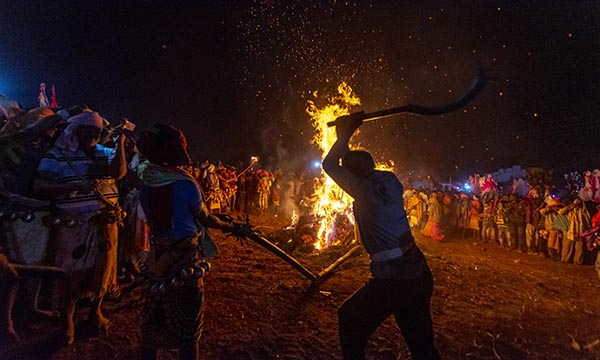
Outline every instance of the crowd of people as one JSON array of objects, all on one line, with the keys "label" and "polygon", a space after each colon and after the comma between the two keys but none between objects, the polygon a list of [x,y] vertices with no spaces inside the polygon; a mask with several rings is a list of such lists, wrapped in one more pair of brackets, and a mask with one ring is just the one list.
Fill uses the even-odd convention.
[{"label": "crowd of people", "polygon": [[[515,179],[505,187],[500,187],[491,175],[484,177],[472,176],[478,182],[471,185],[472,191],[468,193],[450,189],[432,191],[407,189],[404,194],[405,204],[411,227],[425,236],[440,241],[449,238],[470,238],[475,243],[496,243],[508,250],[537,255],[565,263],[590,264],[597,255],[597,239],[600,222],[600,199],[595,197],[596,189],[592,182],[592,172],[586,171],[584,180],[579,183],[568,182],[563,188],[535,182],[530,183],[524,179]],[[600,263],[596,260],[596,266],[600,268]]]},{"label": "crowd of people", "polygon": [[[209,161],[193,162],[186,150],[187,142],[182,132],[168,125],[156,124],[140,134],[133,134],[134,125],[125,118],[113,124],[85,105],[63,109],[44,107],[24,109],[16,102],[0,97],[0,221],[0,339],[17,341],[19,336],[13,321],[13,310],[18,292],[26,292],[25,313],[62,318],[67,345],[75,340],[74,314],[78,301],[86,297],[91,303],[88,320],[99,333],[107,331],[111,323],[102,310],[103,299],[120,297],[119,277],[129,275],[143,284],[146,301],[143,319],[143,356],[155,359],[158,346],[177,346],[186,357],[195,358],[202,324],[203,294],[202,276],[209,270],[208,260],[217,252],[207,227],[233,233],[241,225],[214,215],[233,211],[256,214],[289,215],[291,210],[309,211],[319,178],[276,168],[267,170],[254,158],[248,165],[238,161],[234,166]],[[477,179],[470,194],[451,189],[427,190],[407,189],[402,196],[410,227],[435,241],[468,236],[476,242],[495,242],[511,250],[541,255],[556,260],[583,265],[598,249],[596,234],[600,232],[600,213],[596,206],[600,193],[591,172],[584,183],[561,198],[556,197],[551,187],[519,180],[505,190],[499,188],[492,176]],[[50,285],[49,299],[40,302],[38,296],[43,285]],[[179,318],[178,307],[192,307],[191,318]],[[20,264],[19,275],[11,263]],[[600,263],[596,262],[600,276]]]},{"label": "crowd of people", "polygon": [[[134,282],[143,287],[146,301],[143,329],[144,358],[155,358],[157,347],[178,345],[184,357],[195,358],[202,319],[202,277],[210,268],[208,261],[217,251],[207,228],[217,228],[227,232],[238,231],[243,225],[214,215],[234,211],[255,214],[286,214],[287,209],[309,208],[316,180],[279,169],[265,170],[255,158],[248,164],[225,165],[220,162],[194,162],[187,153],[187,142],[182,132],[167,125],[157,124],[140,133],[134,132],[134,125],[125,118],[112,124],[95,111],[84,105],[61,109],[44,106],[24,110],[17,102],[1,97],[0,103],[0,339],[4,344],[19,340],[18,327],[14,323],[14,307],[24,314],[56,318],[63,325],[65,344],[71,344],[76,338],[75,314],[77,306],[83,298],[89,306],[87,320],[98,333],[106,332],[112,324],[103,311],[103,299],[120,299],[123,284]],[[191,318],[180,319],[177,308],[190,307]],[[185,325],[186,332],[172,327],[174,319]]]},{"label": "crowd of people", "polygon": [[[86,106],[77,106],[67,109],[53,109],[46,107],[23,109],[15,102],[2,99],[0,190],[1,209],[0,264],[0,340],[10,343],[19,340],[13,312],[18,293],[26,292],[22,297],[28,299],[21,313],[31,316],[39,315],[60,318],[63,325],[65,344],[71,344],[75,339],[75,309],[80,300],[87,299],[89,307],[88,322],[98,334],[107,331],[111,324],[103,311],[103,299],[120,297],[119,272],[126,266],[130,275],[144,281],[146,312],[142,326],[146,358],[155,358],[156,339],[165,340],[164,332],[156,329],[166,329],[173,319],[164,319],[164,314],[178,296],[196,297],[187,316],[180,320],[190,325],[184,333],[178,332],[168,340],[190,358],[196,358],[202,309],[202,277],[209,268],[207,260],[217,252],[206,228],[215,227],[228,232],[234,232],[234,222],[219,220],[206,209],[201,189],[196,179],[182,167],[191,165],[183,133],[166,125],[157,125],[135,137],[130,130],[133,125],[124,118],[112,125],[99,114]],[[39,295],[43,285],[48,295],[41,302]],[[184,256],[172,257],[184,248]],[[156,251],[161,245],[168,250]]]},{"label": "crowd of people", "polygon": [[285,171],[280,168],[268,170],[259,165],[257,160],[253,160],[245,167],[242,161],[238,162],[236,166],[226,165],[219,161],[215,164],[207,161],[190,166],[189,170],[201,185],[209,210],[216,212],[236,211],[257,214],[269,213],[277,216],[281,214],[289,215],[289,209],[295,209],[306,208],[314,191],[314,179],[307,177],[306,172],[302,172],[298,175],[291,170]]}]

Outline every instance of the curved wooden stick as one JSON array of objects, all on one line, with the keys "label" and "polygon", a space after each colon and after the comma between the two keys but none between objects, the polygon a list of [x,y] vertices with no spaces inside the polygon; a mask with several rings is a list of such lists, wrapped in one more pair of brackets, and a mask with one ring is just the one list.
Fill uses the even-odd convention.
[{"label": "curved wooden stick", "polygon": [[[424,106],[411,104],[384,110],[362,114],[362,118],[363,122],[370,121],[401,113],[409,113],[419,115],[439,115],[452,112],[461,108],[474,99],[484,87],[486,81],[485,72],[482,65],[478,63],[478,70],[469,88],[462,96],[447,104],[436,106]],[[337,119],[327,123],[327,127],[335,126]]]}]

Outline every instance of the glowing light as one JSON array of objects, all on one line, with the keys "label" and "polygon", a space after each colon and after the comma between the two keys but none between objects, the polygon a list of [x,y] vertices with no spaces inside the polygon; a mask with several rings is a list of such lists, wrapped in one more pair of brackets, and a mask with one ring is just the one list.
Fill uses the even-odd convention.
[{"label": "glowing light", "polygon": [[285,228],[286,230],[295,229],[297,225],[299,220],[299,216],[296,212],[295,210],[292,211],[291,224],[287,227]]},{"label": "glowing light", "polygon": [[[343,238],[339,232],[337,224],[347,222],[354,224],[354,220],[351,209],[352,198],[343,191],[331,178],[321,171],[321,177],[315,190],[314,196],[316,200],[312,208],[312,214],[318,218],[318,228],[314,247],[319,250],[339,243]],[[307,111],[311,118],[311,123],[315,131],[311,141],[322,150],[322,159],[336,141],[335,127],[328,127],[327,123],[334,120],[340,116],[349,114],[351,107],[360,104],[360,99],[354,95],[352,89],[347,83],[343,82],[337,88],[338,94],[326,98],[326,105],[319,107],[315,104],[317,92],[313,93],[315,100],[309,100]]]}]

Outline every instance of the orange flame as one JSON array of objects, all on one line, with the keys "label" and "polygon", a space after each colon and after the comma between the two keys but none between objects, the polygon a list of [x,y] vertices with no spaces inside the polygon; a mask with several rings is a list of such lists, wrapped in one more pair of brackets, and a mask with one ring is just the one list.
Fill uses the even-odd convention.
[{"label": "orange flame", "polygon": [[[331,178],[321,171],[321,177],[314,195],[317,199],[311,212],[319,219],[319,226],[315,248],[319,250],[344,240],[339,238],[335,224],[340,221],[340,216],[354,225],[354,220],[351,209],[352,198],[343,191]],[[320,109],[313,100],[308,101],[307,113],[311,116],[311,122],[315,130],[314,136],[311,141],[322,150],[322,160],[336,140],[335,127],[328,127],[327,123],[334,120],[340,116],[349,114],[351,106],[360,105],[360,99],[354,95],[351,87],[343,81],[338,87],[338,94],[327,98],[327,104]],[[314,91],[313,96],[318,99],[318,94]]]}]

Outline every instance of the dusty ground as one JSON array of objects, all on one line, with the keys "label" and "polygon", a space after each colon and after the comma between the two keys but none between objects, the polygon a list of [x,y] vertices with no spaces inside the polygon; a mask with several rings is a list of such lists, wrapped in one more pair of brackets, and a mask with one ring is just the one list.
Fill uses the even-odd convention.
[{"label": "dusty ground", "polygon": [[[418,243],[426,255],[435,279],[432,309],[437,348],[445,359],[600,359],[600,281],[591,265],[583,266],[559,263],[536,256],[507,251],[495,244],[473,244],[471,240],[453,239],[440,243],[418,237]],[[336,307],[368,278],[368,258],[362,250],[346,261],[326,280],[315,287],[287,263],[250,241],[240,242],[232,238],[226,239],[219,234],[220,254],[206,280],[207,309],[202,346],[204,359],[339,359]],[[0,359],[139,359],[139,292],[135,292],[118,302],[107,302],[106,308],[113,325],[109,333],[96,337],[87,337],[83,323],[74,346],[59,347],[58,324],[50,322],[42,322],[22,330],[27,337],[18,345],[5,346],[0,352]],[[369,359],[410,359],[408,351],[394,322],[389,318],[372,337],[368,349]],[[294,253],[298,260],[316,274],[325,268],[347,249],[333,249],[320,254]],[[255,224],[264,225],[263,232],[273,231],[287,225],[276,219],[264,217],[252,219]],[[176,359],[177,352],[164,350],[159,353],[160,359]]]}]

